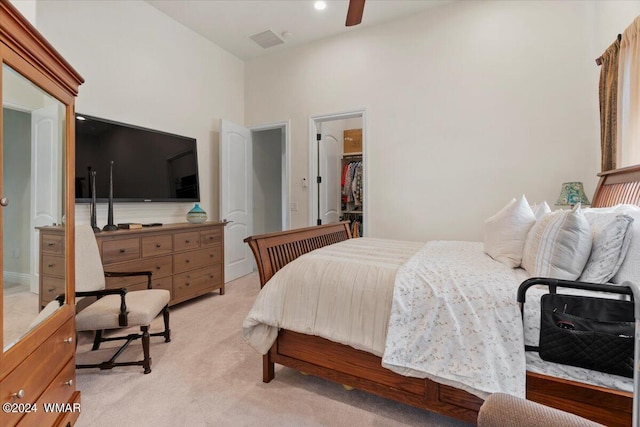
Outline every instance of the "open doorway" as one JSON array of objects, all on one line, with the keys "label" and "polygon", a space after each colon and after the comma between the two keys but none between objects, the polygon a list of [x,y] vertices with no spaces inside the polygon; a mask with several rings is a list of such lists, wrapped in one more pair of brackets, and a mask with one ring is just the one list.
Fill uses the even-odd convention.
[{"label": "open doorway", "polygon": [[348,219],[351,223],[353,236],[361,236],[367,234],[367,207],[365,202],[366,184],[365,158],[366,154],[365,109],[310,117],[309,132],[310,149],[309,153],[310,187],[310,225],[325,224]]},{"label": "open doorway", "polygon": [[277,123],[250,128],[252,136],[253,162],[253,234],[260,234],[281,231],[289,228],[289,217],[288,206],[289,190],[287,144],[288,123]]}]

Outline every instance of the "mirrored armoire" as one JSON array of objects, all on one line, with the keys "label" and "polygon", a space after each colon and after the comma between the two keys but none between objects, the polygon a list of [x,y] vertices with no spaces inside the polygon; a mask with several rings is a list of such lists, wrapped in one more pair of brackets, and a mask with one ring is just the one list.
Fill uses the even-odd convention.
[{"label": "mirrored armoire", "polygon": [[[0,355],[0,426],[72,426],[79,415],[80,394],[75,383],[74,264],[74,161],[75,139],[74,101],[82,78],[7,0],[0,0],[0,75],[3,112],[0,118],[0,224],[2,235],[0,246],[2,272],[0,300],[0,340],[2,344]],[[39,273],[44,269],[54,269],[58,276],[49,286],[55,290],[55,298],[42,309],[38,293]],[[54,226],[61,230],[55,239],[42,240],[38,229]]]}]

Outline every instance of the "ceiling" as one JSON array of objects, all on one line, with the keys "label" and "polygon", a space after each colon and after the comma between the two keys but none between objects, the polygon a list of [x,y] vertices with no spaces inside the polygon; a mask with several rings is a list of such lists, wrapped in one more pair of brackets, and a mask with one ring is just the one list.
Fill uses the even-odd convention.
[{"label": "ceiling", "polygon": [[[327,6],[325,10],[316,11],[312,0],[145,0],[152,6],[243,60],[305,44],[320,39],[376,25],[413,14],[452,0],[366,0],[362,23],[353,27],[345,27],[345,22],[349,0],[326,0]],[[285,43],[264,49],[248,37],[269,30],[283,39]]]}]

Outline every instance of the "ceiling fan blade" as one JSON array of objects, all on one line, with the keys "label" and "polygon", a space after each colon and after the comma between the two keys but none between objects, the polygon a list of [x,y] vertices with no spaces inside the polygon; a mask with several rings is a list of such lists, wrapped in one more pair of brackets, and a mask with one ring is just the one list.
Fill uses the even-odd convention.
[{"label": "ceiling fan blade", "polygon": [[347,15],[346,22],[345,26],[353,26],[361,23],[365,4],[365,0],[350,0]]}]

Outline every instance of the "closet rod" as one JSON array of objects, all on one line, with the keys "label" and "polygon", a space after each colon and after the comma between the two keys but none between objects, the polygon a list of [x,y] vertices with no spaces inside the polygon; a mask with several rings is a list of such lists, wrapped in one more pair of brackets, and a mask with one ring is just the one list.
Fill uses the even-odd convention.
[{"label": "closet rod", "polygon": [[[595,61],[598,66],[602,65],[602,56],[601,56],[597,58],[596,57]],[[618,34],[617,37],[617,41],[620,42],[621,40],[621,34]]]}]

